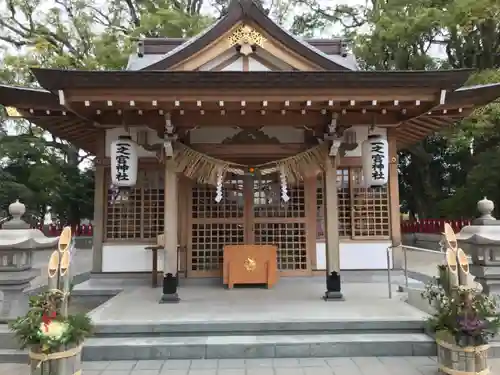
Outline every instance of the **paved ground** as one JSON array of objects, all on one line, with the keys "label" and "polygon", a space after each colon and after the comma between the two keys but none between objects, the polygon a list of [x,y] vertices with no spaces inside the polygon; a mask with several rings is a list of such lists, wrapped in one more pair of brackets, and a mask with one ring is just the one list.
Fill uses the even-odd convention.
[{"label": "paved ground", "polygon": [[[437,374],[437,366],[435,358],[427,357],[370,357],[346,358],[269,359],[199,360],[142,361],[92,362],[83,363],[83,375],[433,375]],[[29,375],[27,365],[5,364],[0,364],[0,375]],[[491,360],[492,374],[500,373],[500,359]]]},{"label": "paved ground", "polygon": [[308,321],[373,320],[406,321],[419,321],[425,319],[427,315],[402,301],[396,292],[393,299],[388,299],[387,285],[383,283],[345,283],[342,288],[346,300],[334,305],[324,302],[321,298],[324,292],[324,277],[313,277],[311,278],[284,278],[271,289],[243,288],[227,290],[218,285],[191,285],[180,289],[179,293],[182,303],[172,305],[165,309],[165,305],[157,303],[161,296],[161,288],[152,289],[148,286],[127,289],[120,294],[91,312],[90,316],[96,324],[126,324],[152,322],[167,324],[171,323],[220,322],[284,322],[310,320]]}]

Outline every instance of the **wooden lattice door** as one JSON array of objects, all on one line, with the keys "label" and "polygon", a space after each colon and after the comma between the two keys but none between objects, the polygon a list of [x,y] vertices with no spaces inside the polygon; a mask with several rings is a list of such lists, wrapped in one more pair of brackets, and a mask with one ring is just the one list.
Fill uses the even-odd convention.
[{"label": "wooden lattice door", "polygon": [[310,263],[308,258],[307,245],[306,194],[303,182],[294,186],[289,186],[288,193],[290,199],[287,203],[283,203],[280,196],[281,192],[277,174],[264,181],[254,181],[253,204],[253,231],[255,244],[270,244],[278,247],[278,268],[284,276],[306,274],[310,272]]},{"label": "wooden lattice door", "polygon": [[188,247],[188,262],[187,277],[213,277],[222,275],[223,249],[224,245],[245,243],[245,205],[243,179],[234,177],[227,179],[224,184],[222,202],[215,202],[216,190],[214,186],[197,184],[192,187],[191,194],[191,208],[190,233]]}]

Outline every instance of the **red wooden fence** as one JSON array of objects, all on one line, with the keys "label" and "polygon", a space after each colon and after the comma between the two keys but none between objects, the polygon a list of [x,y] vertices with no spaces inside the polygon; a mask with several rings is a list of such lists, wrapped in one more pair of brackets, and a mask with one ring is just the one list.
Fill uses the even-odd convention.
[{"label": "red wooden fence", "polygon": [[[424,233],[435,234],[442,233],[444,229],[444,223],[448,223],[451,225],[455,232],[459,232],[464,226],[470,225],[471,220],[465,219],[456,220],[442,219],[423,219],[416,221],[402,221],[401,228],[402,233]],[[93,226],[90,224],[82,224],[73,229],[73,233],[77,236],[91,237],[93,234]],[[63,226],[58,224],[51,224],[45,227],[45,232],[47,236],[57,236],[61,233]],[[44,226],[41,226],[36,229],[44,230]]]},{"label": "red wooden fence", "polygon": [[[64,226],[57,224],[51,224],[47,225],[40,225],[35,228],[42,230],[48,237],[52,237],[59,236]],[[72,228],[74,235],[79,236],[91,237],[93,234],[93,227],[91,224],[85,225],[87,224],[83,224]]]},{"label": "red wooden fence", "polygon": [[444,224],[448,222],[456,233],[460,231],[463,227],[471,224],[471,220],[463,219],[458,220],[440,219],[423,219],[416,221],[402,221],[401,225],[401,229],[402,233],[423,233],[436,234],[443,233],[444,229]]}]

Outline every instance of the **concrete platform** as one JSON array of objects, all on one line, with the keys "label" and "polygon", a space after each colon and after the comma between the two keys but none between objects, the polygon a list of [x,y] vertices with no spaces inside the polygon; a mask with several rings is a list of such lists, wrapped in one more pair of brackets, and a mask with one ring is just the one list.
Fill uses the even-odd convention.
[{"label": "concrete platform", "polygon": [[424,321],[428,315],[402,301],[404,295],[397,292],[398,280],[392,286],[394,299],[388,299],[388,286],[381,278],[379,282],[347,282],[343,284],[344,301],[326,302],[321,299],[325,289],[324,277],[283,279],[272,289],[248,288],[226,289],[207,280],[195,280],[178,288],[181,302],[177,304],[159,304],[161,288],[152,289],[138,280],[93,279],[77,286],[79,295],[97,296],[105,293],[119,293],[89,313],[96,326],[96,336],[87,340],[82,357],[87,361],[198,359],[325,357],[404,356],[430,356],[436,353],[434,341],[424,333]]},{"label": "concrete platform", "polygon": [[387,285],[380,274],[380,282],[359,282],[345,283],[343,287],[345,301],[326,302],[321,299],[325,286],[324,277],[281,279],[274,289],[242,288],[227,290],[209,280],[197,280],[179,288],[180,304],[159,304],[161,288],[153,289],[148,286],[133,286],[130,279],[127,286],[119,287],[113,279],[93,280],[78,286],[80,292],[90,294],[105,290],[111,293],[121,288],[121,292],[90,313],[96,325],[96,337],[87,341],[83,354],[84,360],[121,360],[227,358],[248,358],[346,356],[396,355],[407,356],[436,354],[433,340],[424,333],[424,321],[427,315],[403,302],[402,295],[397,293],[397,284],[392,285],[394,296],[392,300],[388,298]]}]

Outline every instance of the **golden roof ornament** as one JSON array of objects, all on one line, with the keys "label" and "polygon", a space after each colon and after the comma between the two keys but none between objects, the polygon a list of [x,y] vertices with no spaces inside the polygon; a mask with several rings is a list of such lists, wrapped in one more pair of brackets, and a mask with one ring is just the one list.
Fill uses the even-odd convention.
[{"label": "golden roof ornament", "polygon": [[22,115],[18,110],[17,108],[13,107],[5,107],[5,111],[8,117],[22,117]]},{"label": "golden roof ornament", "polygon": [[228,38],[228,40],[231,46],[239,46],[240,48],[239,52],[246,56],[254,52],[252,47],[256,45],[262,47],[266,40],[263,35],[250,26],[248,25],[239,25]]}]

